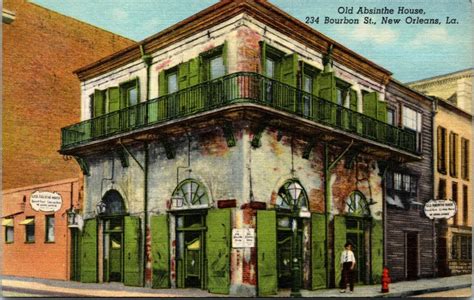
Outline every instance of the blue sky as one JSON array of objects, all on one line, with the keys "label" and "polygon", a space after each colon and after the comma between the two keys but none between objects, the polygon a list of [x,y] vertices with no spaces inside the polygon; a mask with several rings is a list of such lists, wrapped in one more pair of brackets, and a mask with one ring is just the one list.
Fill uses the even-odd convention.
[{"label": "blue sky", "polygon": [[[472,42],[472,4],[470,0],[331,0],[269,0],[274,4],[296,18],[304,22],[309,16],[320,17],[319,23],[310,26],[394,73],[394,77],[403,82],[407,82],[473,67]],[[153,0],[33,0],[33,2],[53,10],[138,41],[162,30],[184,19],[219,1],[216,0],[177,0],[171,1]],[[360,7],[375,8],[395,8],[395,14],[384,16],[401,19],[400,24],[381,24],[382,15],[355,14]],[[358,18],[361,24],[324,24],[326,16],[332,18]],[[438,18],[442,24],[405,24],[406,17],[429,19]],[[424,14],[398,14],[398,7],[414,9],[423,9]],[[365,16],[371,16],[376,25],[362,25]],[[340,7],[353,7],[353,14],[337,12]],[[457,20],[456,24],[446,24],[446,17]]]}]

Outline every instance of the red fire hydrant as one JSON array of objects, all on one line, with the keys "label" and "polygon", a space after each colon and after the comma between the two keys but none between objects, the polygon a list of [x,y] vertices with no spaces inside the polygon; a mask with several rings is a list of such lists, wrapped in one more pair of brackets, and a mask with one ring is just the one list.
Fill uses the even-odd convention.
[{"label": "red fire hydrant", "polygon": [[389,271],[387,267],[384,267],[381,282],[382,280],[382,288],[381,292],[384,293],[388,293],[389,291],[389,284],[391,281],[391,279],[389,275]]}]

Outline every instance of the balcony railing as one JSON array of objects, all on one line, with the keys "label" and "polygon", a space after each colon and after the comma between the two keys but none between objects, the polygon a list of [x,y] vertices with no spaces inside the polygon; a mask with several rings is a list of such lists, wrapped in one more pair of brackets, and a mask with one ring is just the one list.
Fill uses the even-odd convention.
[{"label": "balcony railing", "polygon": [[410,152],[416,153],[416,132],[396,127],[331,102],[285,84],[255,73],[234,73],[215,80],[202,83],[189,88],[94,118],[66,127],[62,129],[62,150],[69,149],[84,143],[143,128],[175,119],[203,112],[237,103],[252,103],[270,107],[366,138]]}]

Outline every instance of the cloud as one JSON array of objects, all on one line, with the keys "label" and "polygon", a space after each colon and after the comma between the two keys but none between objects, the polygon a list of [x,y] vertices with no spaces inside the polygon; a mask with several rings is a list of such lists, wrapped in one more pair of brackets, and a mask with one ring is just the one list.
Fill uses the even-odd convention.
[{"label": "cloud", "polygon": [[112,11],[112,17],[116,20],[122,21],[128,19],[128,15],[129,16],[127,11],[123,9],[119,8],[114,8]]},{"label": "cloud", "polygon": [[349,36],[350,39],[360,42],[364,42],[366,41],[373,42],[380,45],[389,44],[393,43],[398,39],[399,35],[397,31],[392,29],[389,27],[382,28],[371,25],[358,25],[354,30]]},{"label": "cloud", "polygon": [[453,42],[451,37],[445,27],[430,27],[432,28],[427,28],[420,31],[415,36],[412,40],[408,42],[408,46],[418,48],[425,46],[431,46],[434,44],[438,45],[441,44],[449,44]]}]

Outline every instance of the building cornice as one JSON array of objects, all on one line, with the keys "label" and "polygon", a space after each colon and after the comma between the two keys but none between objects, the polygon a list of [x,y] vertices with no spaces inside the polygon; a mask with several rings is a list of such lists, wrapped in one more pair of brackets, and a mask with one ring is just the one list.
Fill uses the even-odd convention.
[{"label": "building cornice", "polygon": [[244,13],[270,27],[319,52],[326,54],[329,46],[333,44],[333,60],[359,72],[377,82],[387,84],[391,77],[392,73],[380,66],[340,44],[293,17],[265,0],[223,0],[178,23],[136,44],[75,71],[81,81],[87,80],[137,60],[141,57],[140,46],[147,53],[155,52],[204,30],[211,28],[239,14]]},{"label": "building cornice", "polygon": [[415,81],[406,83],[405,84],[411,87],[417,88],[428,87],[444,84],[450,83],[464,78],[472,78],[474,75],[472,69],[467,69],[447,74],[440,75]]}]

